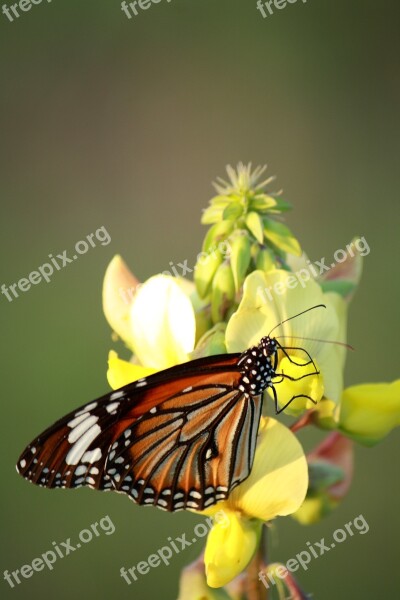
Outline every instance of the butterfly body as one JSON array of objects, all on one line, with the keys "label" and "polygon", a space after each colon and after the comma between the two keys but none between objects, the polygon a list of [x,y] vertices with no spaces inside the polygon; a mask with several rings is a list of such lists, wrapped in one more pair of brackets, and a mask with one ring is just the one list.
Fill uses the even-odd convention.
[{"label": "butterfly body", "polygon": [[25,450],[18,461],[17,470],[29,481],[47,488],[62,487],[72,488],[86,486],[105,491],[111,490],[127,494],[134,502],[170,511],[189,509],[202,510],[228,497],[233,488],[247,478],[252,466],[262,405],[262,394],[267,387],[273,387],[272,381],[275,375],[278,345],[275,339],[267,336],[258,345],[240,354],[230,354],[201,358],[160,372],[127,385],[65,416],[35,439]]}]

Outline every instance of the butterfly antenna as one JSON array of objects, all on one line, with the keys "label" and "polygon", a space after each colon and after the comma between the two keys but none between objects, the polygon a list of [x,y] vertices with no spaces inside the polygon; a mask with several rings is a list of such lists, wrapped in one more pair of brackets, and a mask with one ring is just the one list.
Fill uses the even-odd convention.
[{"label": "butterfly antenna", "polygon": [[275,326],[273,328],[269,333],[268,336],[269,337],[273,331],[281,325],[304,314],[308,312],[317,308],[322,308],[320,307],[326,308],[326,305],[322,304],[320,304],[309,308],[301,312],[282,321]]},{"label": "butterfly antenna", "polygon": [[[349,344],[344,342],[328,340],[318,339],[317,338],[301,337],[295,335],[290,337],[294,338],[292,339],[301,340],[312,341],[338,345],[346,348],[352,351],[355,351],[355,348]],[[276,336],[276,339],[288,337],[286,336],[280,335],[282,336]]]}]

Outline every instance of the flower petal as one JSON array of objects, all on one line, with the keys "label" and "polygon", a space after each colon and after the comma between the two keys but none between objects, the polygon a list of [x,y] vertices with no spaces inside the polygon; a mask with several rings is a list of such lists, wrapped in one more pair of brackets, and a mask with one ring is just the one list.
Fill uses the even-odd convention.
[{"label": "flower petal", "polygon": [[135,293],[140,284],[136,277],[132,274],[121,257],[117,254],[111,261],[107,268],[104,279],[102,296],[103,300],[103,310],[107,320],[111,327],[125,343],[132,350],[132,335],[130,323],[130,307]]},{"label": "flower petal", "polygon": [[131,309],[131,316],[132,339],[134,352],[140,363],[146,366],[159,370],[187,361],[189,353],[193,350],[195,341],[195,316],[191,302],[174,278],[163,275],[156,275],[145,282],[135,296]]},{"label": "flower petal", "polygon": [[108,364],[107,379],[112,389],[118,389],[136,380],[150,375],[156,371],[154,369],[146,368],[139,365],[136,365],[119,358],[116,352],[110,350],[108,360]]},{"label": "flower petal", "polygon": [[392,383],[367,384],[352,386],[344,391],[340,406],[339,423],[339,428],[347,435],[359,442],[369,446],[379,442],[395,427],[400,425],[400,379]]},{"label": "flower petal", "polygon": [[[313,363],[305,366],[307,361],[300,357],[296,356],[295,361],[299,364],[294,365],[288,357],[285,356],[280,362],[277,371],[277,375],[282,373],[298,380],[294,381],[286,379],[276,385],[278,404],[282,408],[290,402],[289,406],[284,410],[285,414],[297,416],[305,410],[313,409],[316,403],[320,401],[324,393],[324,388],[322,376],[315,374],[315,369]],[[291,401],[293,397],[302,396]]]},{"label": "flower petal", "polygon": [[[262,336],[267,335],[275,326],[279,325],[273,333],[284,346],[298,346],[305,349],[318,364],[322,374],[326,395],[338,403],[343,387],[343,377],[342,368],[346,350],[341,346],[325,342],[334,341],[344,342],[345,320],[344,301],[334,294],[324,294],[318,284],[312,280],[302,282],[292,274],[282,270],[277,270],[266,273],[259,271],[253,272],[245,279],[243,297],[238,309],[229,320],[226,332],[226,341],[228,352],[240,352],[249,347],[258,344]],[[317,309],[280,325],[282,321],[319,304],[325,304],[327,309]],[[292,352],[297,356],[305,358],[304,352],[300,350]],[[312,337],[313,341],[301,339]]]},{"label": "flower petal", "polygon": [[198,560],[183,569],[180,578],[178,600],[229,600],[230,596],[223,590],[215,590],[208,587],[206,582],[206,578],[204,574],[204,565],[202,560]]},{"label": "flower petal", "polygon": [[272,418],[261,421],[259,436],[252,470],[249,477],[232,492],[227,502],[231,509],[241,510],[244,514],[267,522],[277,516],[284,516],[296,511],[304,500],[308,485],[308,471],[306,458],[300,443],[294,434],[286,427]]},{"label": "flower petal", "polygon": [[222,587],[234,579],[248,564],[252,558],[258,546],[261,532],[262,522],[245,518],[235,512],[223,509],[229,519],[214,524],[207,538],[204,560],[208,585],[213,588]]}]

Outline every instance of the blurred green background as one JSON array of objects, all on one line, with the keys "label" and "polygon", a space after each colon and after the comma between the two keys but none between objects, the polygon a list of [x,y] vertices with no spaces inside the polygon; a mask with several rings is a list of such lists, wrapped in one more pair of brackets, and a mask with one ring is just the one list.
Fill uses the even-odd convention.
[{"label": "blurred green background", "polygon": [[[118,573],[144,559],[177,535],[190,534],[200,517],[180,513],[171,516],[154,509],[146,510],[115,494],[96,494],[90,490],[50,491],[30,485],[15,473],[14,463],[26,444],[56,418],[106,391],[106,357],[113,343],[101,309],[101,288],[104,271],[113,255],[120,252],[140,279],[168,268],[169,261],[194,264],[205,230],[200,224],[200,212],[212,194],[211,179],[224,174],[225,164],[240,161],[266,162],[295,208],[287,220],[313,261],[345,247],[355,234],[364,235],[370,246],[362,282],[350,312],[349,339],[358,350],[348,358],[347,384],[398,378],[399,240],[399,4],[393,0],[312,0],[295,3],[263,20],[254,1],[224,0],[164,0],[129,21],[120,10],[120,2],[56,0],[37,5],[11,24],[0,12],[1,83],[1,283],[13,284],[47,260],[48,253],[60,253],[103,225],[110,232],[111,244],[91,249],[86,255],[10,303],[0,295],[2,368],[1,503],[2,531],[1,571],[18,569],[66,538],[76,539],[78,532],[108,514],[117,528],[113,535],[100,537],[13,589],[2,579],[1,598],[136,598],[176,599],[179,571],[200,553],[201,542],[174,557],[170,567],[158,567],[129,587]],[[286,518],[279,525],[279,546],[271,548],[271,558],[284,561],[362,513],[370,525],[370,532],[350,539],[313,563],[301,577],[304,587],[320,600],[395,597],[399,586],[398,431],[374,450],[357,449],[357,466],[352,493],[334,514],[318,525],[307,529]]]}]

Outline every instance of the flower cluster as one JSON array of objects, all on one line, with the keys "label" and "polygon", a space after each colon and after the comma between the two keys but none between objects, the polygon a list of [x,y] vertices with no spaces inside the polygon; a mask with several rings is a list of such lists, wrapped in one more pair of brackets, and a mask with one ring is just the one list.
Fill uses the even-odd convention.
[{"label": "flower cluster", "polygon": [[[382,440],[400,421],[400,382],[363,384],[345,388],[343,375],[347,351],[346,338],[349,289],[354,290],[360,278],[363,258],[357,253],[321,277],[300,286],[292,284],[299,266],[307,264],[307,258],[294,236],[281,220],[282,213],[291,207],[278,196],[264,191],[273,178],[259,182],[264,169],[239,164],[237,170],[228,167],[229,183],[221,180],[215,185],[218,193],[203,214],[203,223],[211,226],[205,238],[203,252],[210,253],[213,259],[197,266],[193,283],[183,278],[155,275],[140,285],[119,255],[114,258],[106,271],[103,288],[103,306],[108,323],[132,354],[129,360],[121,359],[114,350],[109,353],[108,382],[114,389],[155,372],[200,356],[245,351],[275,328],[276,338],[284,349],[279,351],[277,372],[285,376],[276,386],[278,408],[296,419],[290,428],[275,418],[272,398],[265,392],[264,415],[261,419],[254,463],[249,477],[230,494],[229,498],[205,511],[210,516],[223,509],[228,517],[228,526],[215,523],[208,536],[203,559],[183,572],[181,582],[181,598],[236,598],[235,586],[243,586],[244,571],[257,553],[265,524],[280,516],[292,515],[301,524],[315,523],[334,509],[350,488],[353,469],[353,441],[370,446]],[[320,445],[306,456],[295,432],[306,424],[329,432]],[[121,299],[120,288],[137,289],[129,305]],[[294,580],[285,583],[295,599],[304,597]],[[215,250],[221,241],[229,242],[231,254],[223,256]]]}]

